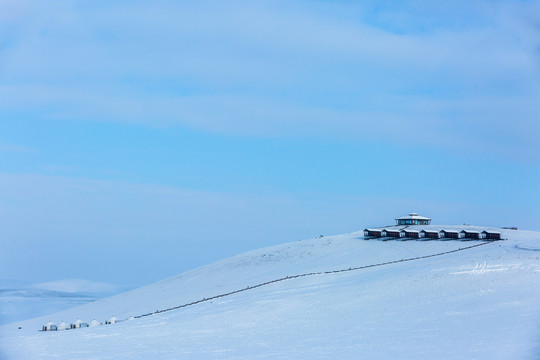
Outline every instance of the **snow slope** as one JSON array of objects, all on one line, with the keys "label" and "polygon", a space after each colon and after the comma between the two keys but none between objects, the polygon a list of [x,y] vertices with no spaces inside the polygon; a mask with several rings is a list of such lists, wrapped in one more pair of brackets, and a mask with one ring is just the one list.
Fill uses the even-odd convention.
[{"label": "snow slope", "polygon": [[[141,288],[48,316],[0,327],[0,359],[58,359],[68,357],[83,359],[347,359],[380,359],[399,358],[422,359],[540,359],[540,233],[523,231],[501,230],[505,240],[494,242],[470,241],[397,241],[365,240],[360,233],[356,233],[301,241],[250,252],[217,262]],[[102,322],[114,315],[123,320],[232,292],[236,293],[184,307],[110,325],[56,332],[37,332],[48,320],[73,322],[79,318],[89,323],[94,318]],[[284,280],[247,289],[277,279]],[[285,278],[301,274],[312,274],[295,278]]]}]

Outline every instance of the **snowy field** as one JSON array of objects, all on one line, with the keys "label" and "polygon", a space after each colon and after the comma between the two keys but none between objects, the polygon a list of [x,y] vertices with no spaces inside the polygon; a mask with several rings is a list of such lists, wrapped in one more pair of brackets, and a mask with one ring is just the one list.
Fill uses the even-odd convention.
[{"label": "snowy field", "polygon": [[[7,359],[329,359],[540,359],[540,232],[500,230],[505,240],[493,242],[444,240],[402,241],[365,240],[362,233],[357,233],[300,241],[250,252],[217,262],[141,288],[47,316],[0,327],[0,359]],[[86,322],[96,319],[103,323],[113,315],[124,321],[115,324],[55,332],[38,332],[47,321],[73,323],[79,318]],[[138,316],[168,309],[198,301],[193,305],[142,317]],[[236,293],[217,298],[212,297],[232,292]],[[277,279],[284,280],[254,287]],[[294,278],[286,278],[302,274],[310,275]]]}]

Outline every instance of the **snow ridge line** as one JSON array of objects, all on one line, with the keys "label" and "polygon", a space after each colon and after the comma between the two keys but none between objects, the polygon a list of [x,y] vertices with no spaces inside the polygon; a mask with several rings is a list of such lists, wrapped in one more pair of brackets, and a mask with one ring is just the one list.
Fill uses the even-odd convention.
[{"label": "snow ridge line", "polygon": [[367,265],[351,268],[329,271],[307,273],[283,277],[281,278],[254,285],[241,289],[203,299],[173,307],[144,314],[135,316],[132,318],[141,318],[153,315],[175,310],[195,305],[201,303],[228,296],[238,293],[250,290],[271,284],[292,279],[303,277],[329,274],[353,271],[363,269],[411,261],[434,257],[440,256],[466,250],[485,245],[494,242],[493,240],[478,244],[434,254],[427,255],[409,258],[374,264]]}]

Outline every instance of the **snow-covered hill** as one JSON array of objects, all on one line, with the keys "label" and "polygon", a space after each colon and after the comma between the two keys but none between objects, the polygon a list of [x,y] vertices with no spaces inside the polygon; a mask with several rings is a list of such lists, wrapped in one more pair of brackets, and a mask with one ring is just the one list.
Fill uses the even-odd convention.
[{"label": "snow-covered hill", "polygon": [[[540,233],[523,231],[502,230],[504,240],[495,242],[442,240],[424,241],[397,241],[365,240],[361,233],[356,233],[301,241],[254,251],[223,260],[138,289],[44,317],[0,327],[0,358],[5,359],[149,359],[388,359],[392,358],[429,359],[539,359],[540,352]],[[71,323],[78,319],[88,322],[95,318],[102,322],[114,315],[120,319],[136,318],[109,325],[54,332],[38,332],[47,321]]]}]

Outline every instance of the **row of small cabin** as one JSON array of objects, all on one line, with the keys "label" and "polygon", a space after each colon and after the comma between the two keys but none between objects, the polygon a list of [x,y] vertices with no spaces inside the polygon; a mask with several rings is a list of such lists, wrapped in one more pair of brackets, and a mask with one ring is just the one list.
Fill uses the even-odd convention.
[{"label": "row of small cabin", "polygon": [[[82,322],[79,318],[75,323],[69,324],[69,325],[63,321],[58,325],[57,325],[50,321],[42,327],[42,331],[55,331],[75,329],[87,327],[92,327],[101,325],[103,324],[94,319],[89,323]],[[109,320],[105,321],[105,324],[113,324],[119,321],[116,317],[112,316]]]},{"label": "row of small cabin", "polygon": [[426,230],[404,229],[364,229],[364,237],[379,238],[410,238],[417,239],[421,238],[436,239],[441,239],[445,238],[452,239],[476,239],[497,240],[501,240],[501,234],[498,232],[483,230],[485,231],[460,230]]}]

